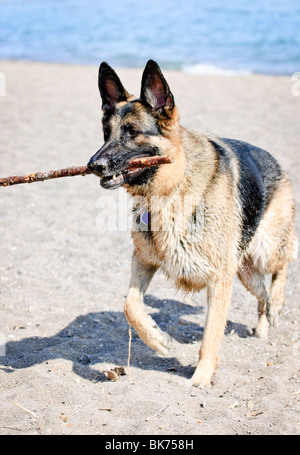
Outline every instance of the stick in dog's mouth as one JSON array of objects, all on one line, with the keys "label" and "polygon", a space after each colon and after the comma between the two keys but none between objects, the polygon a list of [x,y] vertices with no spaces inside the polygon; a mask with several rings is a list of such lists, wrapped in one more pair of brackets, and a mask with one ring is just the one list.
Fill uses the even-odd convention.
[{"label": "stick in dog's mouth", "polygon": [[152,167],[164,164],[169,164],[173,162],[172,158],[168,156],[164,156],[154,155],[156,156],[142,157],[136,158],[131,160],[127,166],[125,170],[124,170],[118,174],[100,178],[100,182],[101,186],[106,189],[114,189],[127,183],[129,178],[133,176],[137,176],[146,168]]},{"label": "stick in dog's mouth", "polygon": [[168,156],[162,156],[157,155],[153,156],[136,158],[130,161],[128,167],[129,168],[131,169],[140,168],[150,167],[163,164],[169,164],[173,162],[172,158]]}]

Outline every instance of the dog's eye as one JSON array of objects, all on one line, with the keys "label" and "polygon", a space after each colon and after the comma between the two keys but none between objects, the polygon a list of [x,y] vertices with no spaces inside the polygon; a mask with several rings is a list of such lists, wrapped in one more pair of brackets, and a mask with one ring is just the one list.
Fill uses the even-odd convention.
[{"label": "dog's eye", "polygon": [[136,137],[139,133],[138,131],[133,128],[129,130],[129,132],[132,137]]},{"label": "dog's eye", "polygon": [[133,138],[139,135],[140,134],[138,130],[137,130],[133,127],[132,126],[128,126],[126,129],[126,133],[132,138]]}]

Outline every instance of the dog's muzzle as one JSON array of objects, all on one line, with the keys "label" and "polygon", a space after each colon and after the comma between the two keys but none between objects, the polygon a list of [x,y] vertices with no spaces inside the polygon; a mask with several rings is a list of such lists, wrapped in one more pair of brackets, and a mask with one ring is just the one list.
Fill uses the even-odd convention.
[{"label": "dog's muzzle", "polygon": [[100,185],[104,188],[109,189],[113,189],[131,183],[133,178],[138,176],[146,170],[140,168],[134,169],[126,169],[126,165],[120,169],[111,169],[111,165],[109,157],[97,157],[96,153],[90,160],[87,165],[90,170],[96,175],[100,178]]}]

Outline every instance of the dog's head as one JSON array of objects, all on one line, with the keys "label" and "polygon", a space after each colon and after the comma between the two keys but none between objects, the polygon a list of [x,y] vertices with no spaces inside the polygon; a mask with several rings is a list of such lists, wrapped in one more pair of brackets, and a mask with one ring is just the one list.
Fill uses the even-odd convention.
[{"label": "dog's head", "polygon": [[[102,100],[103,118],[104,145],[93,155],[88,164],[91,171],[100,177],[100,182],[103,187],[111,189],[124,186],[129,190],[135,188],[134,192],[139,192],[138,188],[146,187],[161,171],[158,166],[149,168],[137,169],[128,169],[129,162],[134,158],[158,155],[168,155],[175,159],[179,143],[174,129],[179,128],[178,119],[173,96],[165,79],[158,65],[153,60],[149,60],[146,66],[142,78],[140,99],[134,99],[128,94],[114,70],[104,61],[99,67],[99,89]],[[164,179],[163,174],[160,180]]]}]

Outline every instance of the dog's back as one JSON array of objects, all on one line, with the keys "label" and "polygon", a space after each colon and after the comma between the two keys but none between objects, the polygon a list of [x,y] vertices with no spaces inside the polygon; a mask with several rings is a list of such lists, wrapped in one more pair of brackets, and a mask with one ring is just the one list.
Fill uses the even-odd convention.
[{"label": "dog's back", "polygon": [[282,168],[271,154],[264,150],[242,141],[231,139],[223,138],[219,141],[214,143],[217,153],[223,156],[227,156],[227,165],[231,168],[230,158],[233,152],[237,160],[239,176],[238,183],[238,192],[242,215],[242,248],[245,248],[253,236],[262,218],[271,199],[283,176]]}]

